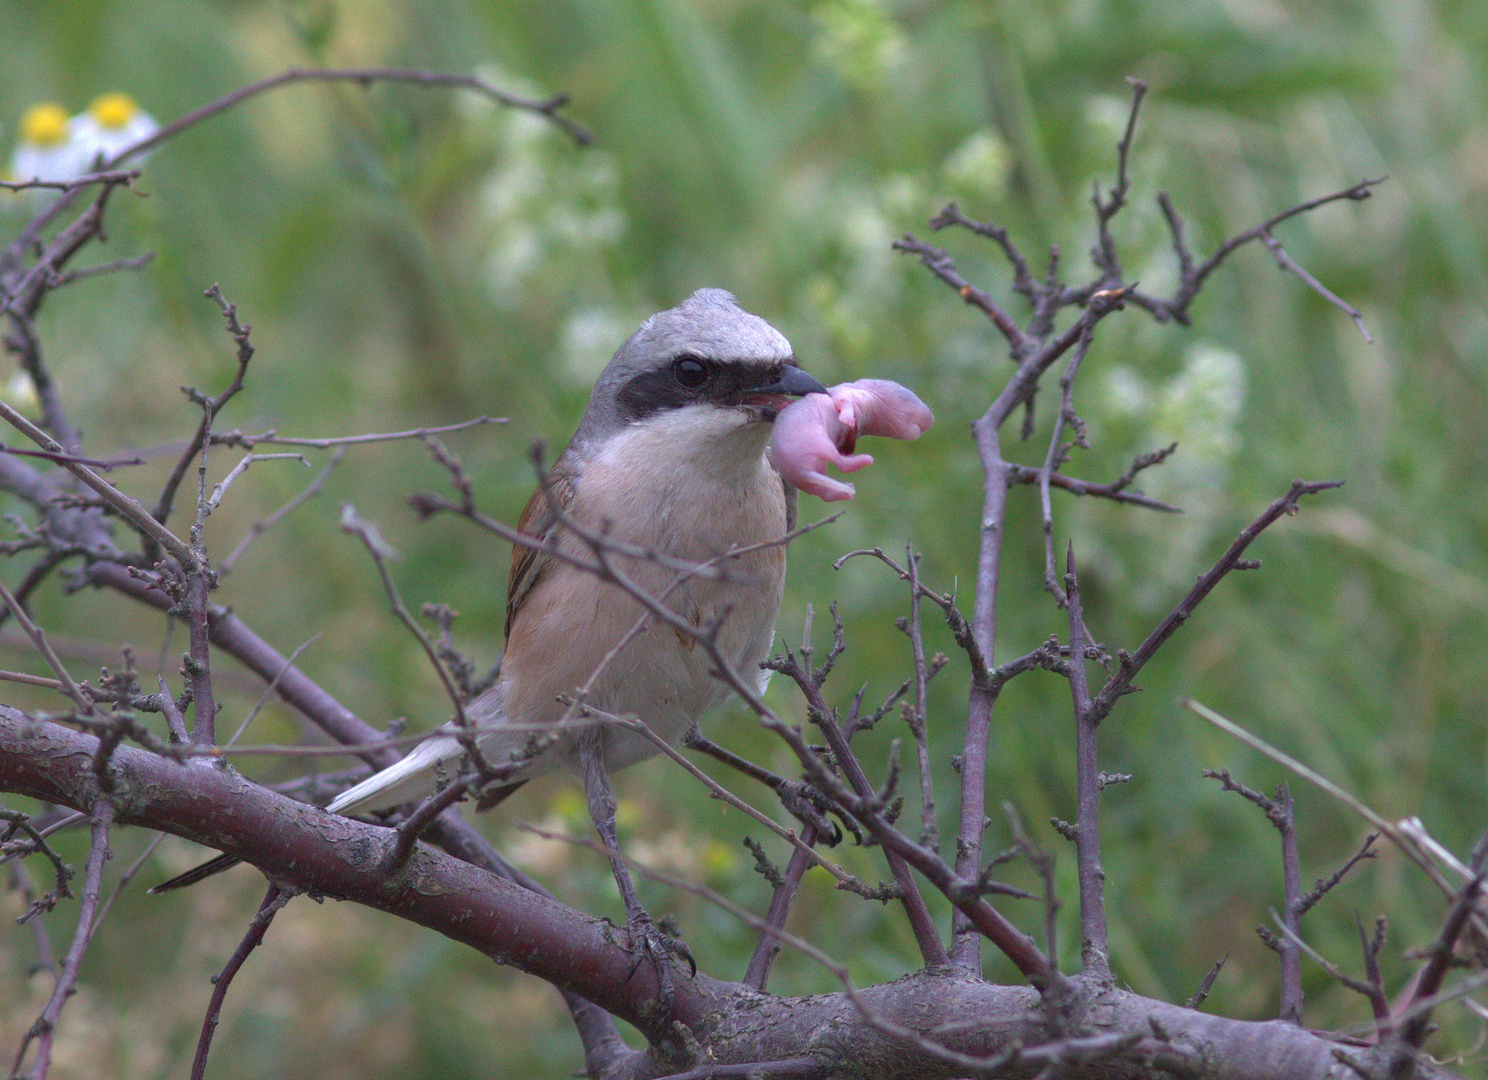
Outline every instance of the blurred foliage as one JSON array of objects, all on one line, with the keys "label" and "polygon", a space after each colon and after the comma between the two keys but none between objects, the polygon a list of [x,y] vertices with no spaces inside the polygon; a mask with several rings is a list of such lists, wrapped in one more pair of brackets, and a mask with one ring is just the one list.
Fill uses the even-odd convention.
[{"label": "blurred foliage", "polygon": [[[258,354],[226,425],[316,436],[399,430],[493,414],[511,422],[448,437],[492,513],[513,521],[532,486],[531,441],[562,445],[600,365],[641,318],[704,285],[724,286],[791,337],[805,366],[828,382],[874,374],[907,382],[935,408],[940,423],[916,445],[880,445],[844,517],[795,544],[780,639],[798,642],[809,604],[820,649],[836,602],[849,647],[829,690],[881,700],[908,672],[904,586],[870,559],[830,566],[850,548],[918,549],[922,578],[970,605],[982,477],[966,433],[1009,369],[995,330],[889,243],[950,200],[1008,228],[1039,274],[1054,246],[1069,280],[1087,277],[1092,184],[1110,184],[1132,75],[1152,84],[1133,149],[1131,206],[1115,222],[1128,276],[1157,292],[1175,276],[1156,191],[1169,190],[1198,252],[1298,201],[1388,173],[1368,203],[1329,206],[1277,230],[1294,259],[1364,313],[1374,344],[1256,246],[1239,251],[1208,284],[1186,329],[1128,311],[1103,323],[1076,390],[1093,446],[1069,471],[1110,480],[1137,454],[1178,440],[1179,454],[1140,482],[1186,513],[1159,515],[1056,496],[1056,549],[1074,541],[1090,627],[1111,648],[1133,646],[1233,536],[1295,476],[1348,480],[1263,537],[1260,570],[1230,578],[1180,633],[1103,728],[1104,767],[1136,778],[1105,793],[1103,826],[1114,970],[1137,992],[1183,1001],[1217,957],[1230,956],[1206,1007],[1234,1016],[1274,1016],[1277,964],[1251,931],[1281,899],[1277,840],[1257,810],[1198,777],[1209,766],[1266,789],[1289,777],[1175,706],[1194,695],[1335,779],[1388,817],[1418,814],[1446,845],[1463,852],[1483,829],[1488,503],[1475,479],[1488,470],[1485,239],[1488,235],[1488,18],[1482,5],[1234,0],[982,4],[925,0],[476,2],[472,0],[86,0],[0,6],[0,146],[29,105],[53,99],[75,112],[101,92],[123,89],[163,122],[287,65],[400,65],[482,73],[512,92],[572,94],[571,114],[598,137],[584,150],[541,121],[458,93],[376,84],[293,85],[188,131],[151,157],[137,198],[118,198],[101,261],[152,250],[144,271],[88,279],[51,296],[40,327],[46,354],[95,456],[147,450],[149,464],[115,476],[131,493],[152,494],[197,418],[176,387],[225,385],[233,349],[202,289],[217,281],[252,327]],[[555,994],[432,935],[367,911],[300,900],[283,913],[235,985],[214,1050],[213,1077],[563,1076],[581,1061]],[[462,644],[483,664],[499,653],[506,550],[453,520],[416,525],[403,497],[445,481],[417,441],[355,448],[318,496],[253,544],[218,593],[370,723],[442,720],[439,688],[387,606],[363,551],[334,525],[340,504],[352,502],[402,551],[395,573],[406,600],[453,603]],[[184,1077],[209,986],[261,894],[247,868],[168,900],[138,894],[200,853],[167,840],[117,902],[63,1023],[54,1076]],[[1068,689],[1037,673],[1009,686],[996,714],[989,807],[1010,800],[1063,866],[1062,954],[1077,954],[1072,852],[1043,821],[1074,815]],[[768,894],[740,843],[740,822],[654,761],[621,777],[631,850],[762,911]],[[1307,940],[1350,972],[1360,970],[1354,919],[1389,915],[1385,978],[1398,991],[1445,910],[1417,873],[1386,848],[1307,916]],[[488,823],[498,841],[571,903],[618,915],[603,862],[518,830],[525,818],[584,832],[582,802],[560,781],[534,785]],[[182,635],[114,597],[49,589],[35,606],[85,677],[123,641],[174,683]],[[810,875],[792,924],[870,983],[917,962],[897,911],[850,900]],[[999,660],[1066,628],[1045,593],[1037,496],[1014,491],[999,606]],[[753,935],[695,897],[649,885],[642,897],[654,912],[674,911],[704,970],[740,974]],[[314,474],[282,460],[254,465],[208,522],[218,557]],[[1295,779],[1305,880],[1328,875],[1362,839],[1362,822]],[[0,951],[3,1046],[13,1046],[48,989],[28,930],[12,926]],[[926,618],[928,644],[952,656],[928,703],[946,813],[967,673],[944,629]],[[965,275],[1021,311],[997,250],[967,235],[941,236]],[[1364,1004],[1307,965],[1305,1022],[1320,1029],[1362,1020]],[[711,729],[725,743],[789,770],[789,762],[733,707]],[[782,993],[832,990],[827,973],[787,952],[771,985]],[[227,730],[249,714],[259,690],[222,662]],[[298,721],[270,702],[243,741],[300,739]],[[1438,1052],[1467,1051],[1477,1027],[1449,1009]],[[881,768],[897,730],[891,722],[863,740],[864,761]],[[1052,394],[1044,394],[1034,438],[1008,455],[1041,461]],[[0,217],[13,233],[35,204],[0,194]],[[121,833],[112,867],[129,867],[148,838]],[[877,880],[875,851],[842,850],[847,865]],[[72,907],[45,919],[54,946],[71,934]],[[266,779],[297,769],[250,757],[239,767]],[[790,716],[801,706],[778,682],[773,699]],[[988,951],[989,976],[1017,977]],[[1031,932],[1039,913],[1009,908]],[[214,483],[237,458],[215,457]]]}]

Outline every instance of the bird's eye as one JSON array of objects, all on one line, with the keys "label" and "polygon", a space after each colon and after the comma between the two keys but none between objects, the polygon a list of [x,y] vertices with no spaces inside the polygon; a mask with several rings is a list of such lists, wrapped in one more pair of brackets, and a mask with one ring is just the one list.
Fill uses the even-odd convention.
[{"label": "bird's eye", "polygon": [[687,389],[696,389],[700,387],[708,380],[708,369],[704,362],[693,356],[684,356],[675,361],[673,367],[674,375],[678,383]]}]

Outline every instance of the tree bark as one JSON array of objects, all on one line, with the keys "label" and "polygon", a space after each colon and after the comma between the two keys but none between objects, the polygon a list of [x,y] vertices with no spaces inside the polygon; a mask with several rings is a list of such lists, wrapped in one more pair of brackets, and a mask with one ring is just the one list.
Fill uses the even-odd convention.
[{"label": "tree bark", "polygon": [[[1073,994],[1054,1004],[1031,988],[1000,986],[952,971],[919,972],[880,986],[801,998],[779,997],[673,967],[676,998],[672,1019],[692,1032],[684,1045],[654,1014],[655,972],[651,964],[634,964],[617,929],[422,844],[406,864],[390,871],[383,866],[389,831],[283,798],[206,757],[181,762],[125,745],[100,761],[98,738],[0,705],[0,789],[85,811],[102,797],[116,806],[115,823],[158,829],[229,853],[257,866],[282,887],[370,906],[420,924],[591,1001],[641,1030],[667,1051],[625,1060],[625,1080],[635,1080],[705,1066],[758,1063],[766,1075],[813,1074],[898,1080],[966,1076],[976,1060],[1014,1054],[1000,1076],[1031,1076],[1057,1060],[1066,1066],[1060,1075],[1119,1078],[1153,1075],[1153,1069],[1225,1080],[1281,1080],[1349,1075],[1335,1055],[1347,1052],[1363,1069],[1384,1069],[1383,1049],[1346,1045],[1279,1021],[1257,1023],[1216,1017],[1145,998],[1091,979],[1075,979]],[[1416,1062],[1418,1077],[1450,1076],[1427,1062]]]}]

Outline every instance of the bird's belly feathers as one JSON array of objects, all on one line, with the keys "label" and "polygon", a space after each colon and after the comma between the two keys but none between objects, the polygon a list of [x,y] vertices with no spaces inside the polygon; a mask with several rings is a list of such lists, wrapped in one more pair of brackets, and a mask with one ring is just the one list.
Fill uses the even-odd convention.
[{"label": "bird's belly feathers", "polygon": [[[584,701],[603,712],[640,717],[659,737],[675,743],[706,709],[730,694],[733,688],[714,674],[717,666],[701,636],[715,633],[718,651],[747,686],[763,685],[759,663],[769,651],[783,588],[785,551],[781,543],[721,559],[728,549],[780,540],[786,531],[785,497],[780,478],[761,458],[744,485],[732,477],[717,483],[694,485],[688,499],[663,498],[636,514],[635,507],[580,505],[581,493],[570,510],[576,519],[644,522],[629,535],[610,532],[612,539],[689,563],[710,563],[719,577],[691,576],[654,560],[608,553],[606,557],[617,572],[685,622],[686,630],[652,614],[621,586],[571,566],[555,564],[527,598],[509,641],[503,675],[506,720],[521,726],[555,724],[570,710],[556,697],[584,692]],[[659,752],[645,736],[611,727],[603,732],[606,766],[618,769]],[[589,475],[583,487],[607,493],[610,504],[632,492],[666,490],[645,477],[606,478]],[[572,715],[565,723],[575,725],[552,749],[557,758],[572,758],[576,734],[594,723]],[[566,532],[560,541],[565,552],[591,565],[597,560],[588,544]]]}]

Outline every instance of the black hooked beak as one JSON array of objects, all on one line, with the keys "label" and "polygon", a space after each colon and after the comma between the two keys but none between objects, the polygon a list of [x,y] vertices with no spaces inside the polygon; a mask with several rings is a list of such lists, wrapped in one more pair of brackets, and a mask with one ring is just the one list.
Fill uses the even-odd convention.
[{"label": "black hooked beak", "polygon": [[815,393],[826,394],[827,390],[818,380],[795,365],[788,365],[783,368],[779,379],[767,385],[750,389],[750,394],[779,394],[800,397]]}]

